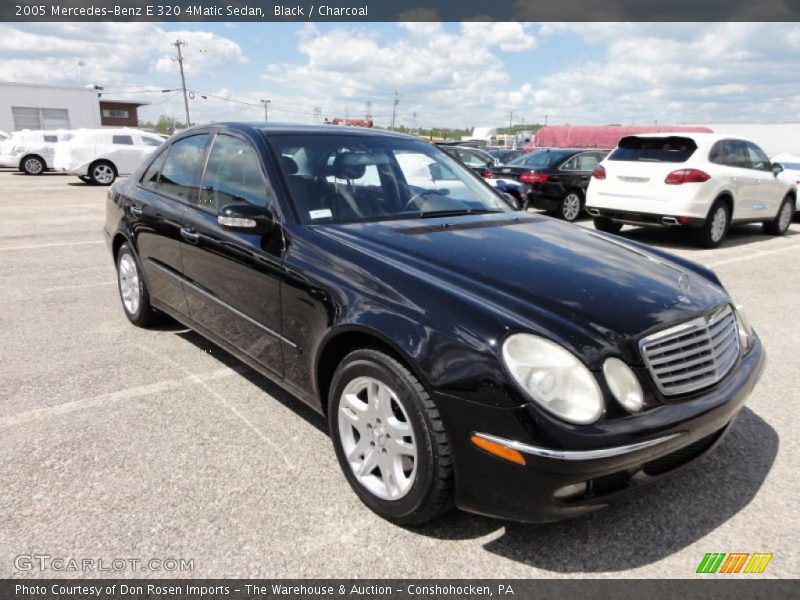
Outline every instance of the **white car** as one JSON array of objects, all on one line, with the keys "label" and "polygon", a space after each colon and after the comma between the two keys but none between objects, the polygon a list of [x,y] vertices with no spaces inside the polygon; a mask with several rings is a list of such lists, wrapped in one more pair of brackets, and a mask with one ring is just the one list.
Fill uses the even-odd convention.
[{"label": "white car", "polygon": [[617,233],[625,223],[641,226],[663,227],[682,226],[691,227],[698,245],[711,248],[718,246],[724,238],[731,223],[762,222],[766,234],[783,235],[789,227],[795,206],[797,189],[795,184],[778,177],[779,172],[759,147],[749,140],[710,133],[659,133],[624,137],[594,171],[586,194],[586,210],[594,219],[595,227],[601,231]]},{"label": "white car", "polygon": [[[779,178],[791,184],[800,185],[800,155],[784,153],[771,158],[773,166],[778,166],[782,169],[778,175]],[[798,210],[797,204],[794,210]]]},{"label": "white car", "polygon": [[52,167],[55,148],[57,144],[67,132],[63,130],[24,130],[14,133],[7,139],[0,143],[0,167],[8,167],[18,169],[29,175],[39,175],[48,169]]},{"label": "white car", "polygon": [[116,129],[81,129],[70,132],[56,148],[53,166],[56,170],[76,175],[85,181],[97,185],[111,185],[118,176],[131,174],[146,157],[153,153],[164,141],[160,136],[128,128]]}]

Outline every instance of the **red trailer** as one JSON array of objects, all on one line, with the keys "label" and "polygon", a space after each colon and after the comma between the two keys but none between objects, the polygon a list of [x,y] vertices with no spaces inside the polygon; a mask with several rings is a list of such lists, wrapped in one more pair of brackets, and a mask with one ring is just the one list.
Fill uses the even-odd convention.
[{"label": "red trailer", "polygon": [[603,126],[561,125],[543,126],[537,131],[532,142],[528,144],[526,150],[537,148],[600,148],[607,149],[614,148],[622,137],[646,133],[683,132],[712,132],[711,128],[700,126],[623,126],[609,125]]}]

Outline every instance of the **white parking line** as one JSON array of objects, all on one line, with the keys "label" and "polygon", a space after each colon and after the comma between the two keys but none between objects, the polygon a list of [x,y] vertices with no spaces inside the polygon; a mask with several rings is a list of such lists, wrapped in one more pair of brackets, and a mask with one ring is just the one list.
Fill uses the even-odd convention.
[{"label": "white parking line", "polygon": [[69,242],[50,244],[44,244],[20,246],[0,247],[0,251],[11,250],[22,250],[46,248],[67,247],[72,246],[83,245],[100,244],[104,243],[102,239],[95,241]]},{"label": "white parking line", "polygon": [[192,379],[223,404],[229,410],[246,424],[250,429],[256,433],[258,437],[272,448],[277,455],[279,455],[289,470],[293,470],[295,467],[283,450],[278,444],[273,441],[234,406],[222,395],[217,392],[207,384],[205,379],[194,374],[179,363],[161,354],[155,352],[145,346],[139,345],[138,347],[143,351],[163,361],[188,374],[188,378]]},{"label": "white parking line", "polygon": [[[48,419],[75,411],[104,406],[114,402],[148,395],[157,394],[176,389],[191,383],[196,383],[197,376],[171,379],[149,384],[138,386],[75,401],[62,403],[57,405],[28,411],[7,417],[0,418],[0,428]],[[222,379],[232,375],[236,372],[227,368],[221,368],[203,376],[202,381],[208,381]]]},{"label": "white parking line", "polygon": [[746,255],[716,261],[712,261],[705,263],[706,266],[712,268],[724,265],[731,264],[756,259],[767,256],[792,250],[800,251],[800,244],[792,244],[778,248],[760,251],[756,250],[751,252]]},{"label": "white parking line", "polygon": [[48,288],[41,290],[42,293],[49,293],[72,290],[117,285],[117,281],[104,281],[104,282],[81,284],[63,286],[59,286]]}]

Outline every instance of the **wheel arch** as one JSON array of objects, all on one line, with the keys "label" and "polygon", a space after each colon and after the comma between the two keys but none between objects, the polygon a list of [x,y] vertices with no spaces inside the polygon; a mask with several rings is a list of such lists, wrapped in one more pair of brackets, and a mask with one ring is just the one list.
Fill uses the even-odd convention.
[{"label": "wheel arch", "polygon": [[[723,190],[715,197],[714,201],[711,206],[713,207],[713,205],[720,201],[724,202],[728,209],[729,213],[729,217],[732,222],[734,215],[734,205],[733,194],[728,190]],[[710,207],[709,209],[709,215],[710,213]]]},{"label": "wheel arch", "polygon": [[110,159],[103,157],[94,160],[90,163],[86,174],[90,174],[92,169],[97,165],[103,163],[108,164],[114,170],[115,176],[119,175],[118,169],[115,163]]},{"label": "wheel arch", "polygon": [[334,373],[341,362],[349,353],[362,348],[371,348],[379,350],[396,359],[412,373],[418,379],[425,389],[429,390],[428,382],[408,352],[384,334],[373,328],[362,325],[348,325],[332,330],[323,340],[319,346],[314,363],[314,370],[316,389],[323,413],[327,415],[328,411],[330,386],[332,382]]}]

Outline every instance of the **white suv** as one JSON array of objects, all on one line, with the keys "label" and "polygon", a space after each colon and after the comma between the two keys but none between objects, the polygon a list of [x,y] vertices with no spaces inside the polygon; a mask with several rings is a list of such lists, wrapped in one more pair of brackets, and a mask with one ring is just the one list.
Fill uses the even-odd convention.
[{"label": "white suv", "polygon": [[66,133],[64,130],[23,130],[14,133],[7,139],[0,143],[0,167],[8,167],[18,169],[29,175],[39,175],[48,169],[52,167],[53,158],[56,145]]},{"label": "white suv", "polygon": [[54,160],[54,169],[78,176],[83,180],[96,185],[110,185],[120,175],[127,175],[133,172],[143,160],[158,148],[164,140],[160,136],[129,128],[109,129],[81,129],[70,132],[56,148]]},{"label": "white suv", "polygon": [[763,222],[765,234],[782,235],[787,231],[793,215],[797,189],[795,185],[778,177],[779,167],[774,168],[764,152],[750,140],[708,133],[659,133],[625,137],[594,171],[587,192],[585,210],[594,217],[595,228],[616,234],[624,223],[657,227],[687,226],[692,228],[698,245],[716,248],[722,241],[731,223]]}]

